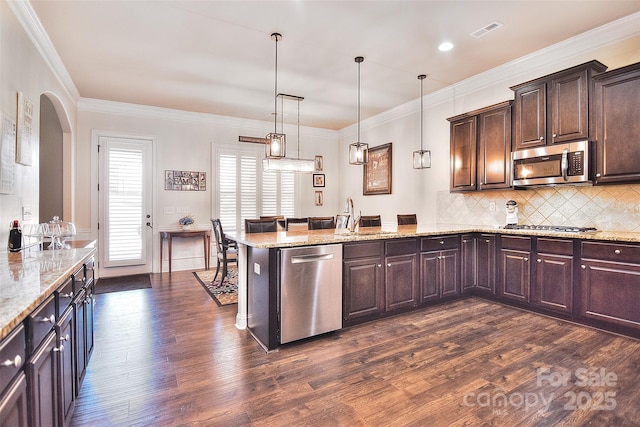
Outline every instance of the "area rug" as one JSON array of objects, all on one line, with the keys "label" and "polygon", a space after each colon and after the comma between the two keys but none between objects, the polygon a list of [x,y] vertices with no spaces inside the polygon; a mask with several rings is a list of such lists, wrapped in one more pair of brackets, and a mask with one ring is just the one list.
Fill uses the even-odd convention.
[{"label": "area rug", "polygon": [[137,275],[121,276],[117,277],[99,278],[96,283],[95,288],[95,294],[101,294],[113,292],[127,291],[141,289],[150,288],[152,287],[149,274],[139,274]]},{"label": "area rug", "polygon": [[233,304],[237,304],[238,297],[237,288],[237,268],[233,267],[228,269],[228,274],[224,281],[220,284],[220,279],[221,271],[217,279],[214,283],[213,278],[215,274],[215,269],[193,272],[193,273],[199,282],[216,302],[220,306]]}]

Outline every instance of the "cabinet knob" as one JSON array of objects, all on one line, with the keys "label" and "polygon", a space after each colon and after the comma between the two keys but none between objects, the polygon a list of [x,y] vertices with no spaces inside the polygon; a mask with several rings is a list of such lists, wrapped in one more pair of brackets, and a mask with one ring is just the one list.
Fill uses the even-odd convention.
[{"label": "cabinet knob", "polygon": [[490,239],[486,239],[485,241],[486,243],[490,243]]},{"label": "cabinet knob", "polygon": [[467,240],[465,239],[462,240],[463,243],[467,243]]},{"label": "cabinet knob", "polygon": [[601,174],[600,173],[596,173],[595,177],[598,178],[602,177],[601,176]]},{"label": "cabinet knob", "polygon": [[61,294],[60,296],[64,298],[73,298],[73,292],[71,292],[67,294]]},{"label": "cabinet knob", "polygon": [[380,268],[383,266],[381,264],[377,264],[377,267]]},{"label": "cabinet knob", "polygon": [[537,259],[537,263],[542,263],[542,260],[541,259]]},{"label": "cabinet knob", "polygon": [[17,368],[20,368],[22,364],[22,359],[20,355],[16,355],[14,359],[12,360],[9,359],[3,362],[2,365],[3,366],[7,367],[14,366]]},{"label": "cabinet knob", "polygon": [[54,315],[50,315],[52,316],[42,318],[41,322],[42,321],[44,323],[49,323],[54,324],[55,322],[55,317]]},{"label": "cabinet knob", "polygon": [[66,342],[70,341],[70,335],[68,334],[60,338],[60,342],[65,342],[66,340]]},{"label": "cabinet knob", "polygon": [[540,136],[539,139],[541,141],[545,140],[544,139],[544,136]]},{"label": "cabinet knob", "polygon": [[615,252],[614,253],[617,255],[618,255],[622,252],[618,249],[617,249],[613,251]]},{"label": "cabinet knob", "polygon": [[581,269],[586,270],[587,266],[586,268],[586,265],[581,265]]},{"label": "cabinet knob", "polygon": [[524,262],[528,262],[530,260],[526,257],[524,257],[523,260]]},{"label": "cabinet knob", "polygon": [[556,136],[558,135],[554,133],[552,136],[554,138],[558,137]]},{"label": "cabinet knob", "polygon": [[391,263],[389,263],[388,262],[387,267],[391,267]]},{"label": "cabinet knob", "polygon": [[438,243],[442,245],[444,244],[444,241],[442,240]]},{"label": "cabinet knob", "polygon": [[55,346],[53,349],[53,351],[56,352],[63,352],[64,350],[64,345],[60,345],[60,346],[56,348]]}]

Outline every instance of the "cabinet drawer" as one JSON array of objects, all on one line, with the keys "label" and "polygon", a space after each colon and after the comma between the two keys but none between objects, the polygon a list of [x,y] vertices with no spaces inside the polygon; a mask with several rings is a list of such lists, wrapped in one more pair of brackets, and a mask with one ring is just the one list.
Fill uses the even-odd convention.
[{"label": "cabinet drawer", "polygon": [[0,395],[15,376],[21,369],[25,361],[26,352],[25,331],[24,326],[21,324],[16,328],[6,337],[0,343]]},{"label": "cabinet drawer", "polygon": [[343,247],[343,257],[346,261],[346,259],[353,259],[371,257],[377,257],[381,256],[382,243],[378,241],[375,242],[369,242],[355,243],[345,244]]},{"label": "cabinet drawer", "polygon": [[571,240],[556,239],[538,238],[537,241],[537,252],[540,253],[556,254],[561,255],[566,255],[570,256],[573,255],[573,241]]},{"label": "cabinet drawer", "polygon": [[26,319],[29,353],[36,349],[47,334],[53,327],[56,319],[55,314],[56,309],[55,304],[55,298],[53,294],[48,298],[35,310]]},{"label": "cabinet drawer", "polygon": [[83,266],[73,273],[71,277],[73,281],[73,292],[76,293],[82,288],[84,287],[86,281],[85,278],[85,267],[83,264]]},{"label": "cabinet drawer", "polygon": [[417,251],[417,239],[402,239],[400,240],[391,240],[385,242],[385,254],[390,256],[397,255],[415,254]]},{"label": "cabinet drawer", "polygon": [[504,249],[508,249],[524,251],[531,251],[531,237],[511,236],[501,236],[501,247]]},{"label": "cabinet drawer", "polygon": [[84,268],[85,266],[85,283],[88,284],[92,282],[94,278],[94,275],[95,261],[93,257],[86,261]]},{"label": "cabinet drawer", "polygon": [[582,242],[582,258],[589,258],[607,261],[640,264],[640,246],[630,245],[593,242]]},{"label": "cabinet drawer", "polygon": [[55,292],[55,295],[57,299],[56,306],[56,318],[60,318],[65,309],[72,303],[74,293],[73,290],[73,280],[70,276]]},{"label": "cabinet drawer", "polygon": [[421,252],[426,252],[438,250],[451,249],[455,249],[459,248],[459,243],[460,241],[459,236],[443,236],[439,237],[427,238],[422,238],[420,244],[420,248]]}]

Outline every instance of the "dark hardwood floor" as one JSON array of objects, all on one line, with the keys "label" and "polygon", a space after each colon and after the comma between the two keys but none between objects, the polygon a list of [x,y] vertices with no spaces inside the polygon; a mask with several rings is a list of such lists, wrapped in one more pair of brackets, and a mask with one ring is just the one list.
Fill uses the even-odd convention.
[{"label": "dark hardwood floor", "polygon": [[389,426],[636,426],[640,425],[640,341],[533,314],[480,299],[467,299],[347,329],[283,347],[267,355],[247,332],[234,328],[236,306],[218,307],[188,271],[152,275],[153,288],[97,295],[95,349],[72,419],[73,426]]}]

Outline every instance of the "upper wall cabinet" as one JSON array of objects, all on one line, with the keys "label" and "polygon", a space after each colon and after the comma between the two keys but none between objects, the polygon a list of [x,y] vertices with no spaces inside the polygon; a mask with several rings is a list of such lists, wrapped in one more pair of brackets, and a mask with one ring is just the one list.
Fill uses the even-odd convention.
[{"label": "upper wall cabinet", "polygon": [[511,169],[510,165],[512,100],[501,103],[450,118],[451,166],[450,191],[467,191],[506,188],[511,186]]},{"label": "upper wall cabinet", "polygon": [[640,123],[639,117],[640,97],[640,63],[637,63],[599,75],[594,78],[594,88],[592,110],[592,123],[593,137],[596,141],[596,163],[595,180],[597,184],[631,182],[640,182]]},{"label": "upper wall cabinet", "polygon": [[590,83],[592,77],[605,71],[607,67],[603,64],[595,60],[547,76],[511,87],[515,93],[513,150],[517,150],[590,138],[589,125],[589,103]]}]

